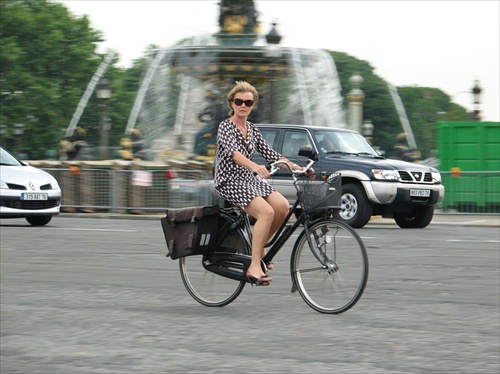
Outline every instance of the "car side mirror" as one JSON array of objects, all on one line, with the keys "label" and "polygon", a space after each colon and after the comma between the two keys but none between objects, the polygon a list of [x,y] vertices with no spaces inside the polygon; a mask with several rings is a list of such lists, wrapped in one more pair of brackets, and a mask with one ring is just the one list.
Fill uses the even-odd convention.
[{"label": "car side mirror", "polygon": [[316,161],[318,159],[318,155],[317,154],[312,148],[304,146],[305,147],[300,147],[298,153],[299,156],[303,156]]}]

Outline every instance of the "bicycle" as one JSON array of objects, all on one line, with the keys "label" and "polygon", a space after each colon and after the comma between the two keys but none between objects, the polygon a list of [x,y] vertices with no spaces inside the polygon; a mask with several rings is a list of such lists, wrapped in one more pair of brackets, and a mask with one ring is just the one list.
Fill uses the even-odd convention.
[{"label": "bicycle", "polygon": [[[334,210],[339,208],[341,192],[340,174],[336,173],[329,175],[320,174],[306,175],[314,163],[312,152],[302,151],[298,154],[310,156],[305,171],[294,171],[287,165],[292,175],[297,192],[297,198],[281,226],[271,240],[266,244],[267,252],[262,261],[263,270],[267,273],[267,266],[301,224],[303,228],[294,245],[291,256],[290,269],[292,280],[292,292],[298,291],[304,301],[313,309],[319,312],[329,314],[338,314],[346,311],[355,305],[364,292],[368,277],[368,258],[365,246],[359,235],[348,225],[331,217]],[[201,304],[210,307],[219,307],[227,305],[236,299],[250,281],[245,274],[251,260],[251,248],[252,230],[248,215],[235,207],[222,208],[219,217],[219,227],[216,245],[210,252],[201,256],[190,256],[181,258],[179,264],[182,281],[190,295]],[[280,162],[275,162],[271,167],[271,174],[277,171]],[[295,221],[291,223],[291,216],[300,211]],[[323,217],[311,220],[319,215]]]}]

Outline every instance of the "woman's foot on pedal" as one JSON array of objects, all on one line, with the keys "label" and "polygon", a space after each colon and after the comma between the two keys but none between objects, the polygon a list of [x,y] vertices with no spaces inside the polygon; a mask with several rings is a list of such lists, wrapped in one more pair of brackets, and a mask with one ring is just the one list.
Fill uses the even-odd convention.
[{"label": "woman's foot on pedal", "polygon": [[247,278],[251,285],[262,286],[268,286],[272,280],[272,278],[265,274],[264,274],[257,278],[251,275],[247,274]]}]

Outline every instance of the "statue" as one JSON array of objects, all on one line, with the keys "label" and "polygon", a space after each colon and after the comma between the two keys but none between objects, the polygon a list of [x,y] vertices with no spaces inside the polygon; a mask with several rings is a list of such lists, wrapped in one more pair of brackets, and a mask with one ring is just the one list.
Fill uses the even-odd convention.
[{"label": "statue", "polygon": [[[221,0],[220,5],[219,23],[220,29],[218,36],[223,44],[240,44],[252,45],[257,38],[259,31],[258,13],[255,8],[253,0]],[[245,34],[245,37],[241,38],[241,34]]]},{"label": "statue", "polygon": [[61,160],[65,160],[69,161],[74,160],[79,160],[90,159],[89,155],[86,155],[89,147],[86,141],[86,131],[80,127],[76,127],[71,137],[60,141],[61,148],[60,152]]},{"label": "statue", "polygon": [[225,102],[221,102],[216,93],[208,93],[205,97],[208,104],[203,112],[198,117],[201,123],[205,123],[203,127],[196,135],[194,145],[194,153],[197,155],[206,156],[210,154],[211,145],[215,148],[218,128],[219,124],[224,118],[228,109]]},{"label": "statue", "polygon": [[129,137],[122,138],[121,143],[121,148],[119,152],[121,156],[124,160],[145,160],[145,153],[143,149],[143,145],[144,141],[142,132],[138,129],[133,129],[131,132]]},{"label": "statue", "polygon": [[411,162],[419,162],[422,160],[421,153],[417,150],[412,149],[407,146],[407,138],[406,133],[401,133],[397,135],[396,139],[397,145],[393,148],[396,154],[396,158],[404,161]]}]

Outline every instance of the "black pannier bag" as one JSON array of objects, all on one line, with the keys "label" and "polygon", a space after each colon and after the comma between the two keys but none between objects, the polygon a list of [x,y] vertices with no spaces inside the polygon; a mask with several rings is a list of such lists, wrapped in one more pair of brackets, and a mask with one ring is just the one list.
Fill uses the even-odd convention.
[{"label": "black pannier bag", "polygon": [[166,216],[161,221],[169,253],[167,255],[174,260],[182,257],[202,254],[208,252],[215,244],[217,235],[219,218],[219,205],[210,206],[193,207],[178,209],[167,209]]}]

